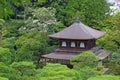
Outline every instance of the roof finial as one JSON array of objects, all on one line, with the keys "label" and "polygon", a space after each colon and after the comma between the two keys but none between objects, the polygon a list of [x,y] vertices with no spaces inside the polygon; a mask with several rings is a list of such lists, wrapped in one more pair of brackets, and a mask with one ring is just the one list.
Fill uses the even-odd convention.
[{"label": "roof finial", "polygon": [[75,21],[76,23],[80,23],[80,18],[78,16]]}]

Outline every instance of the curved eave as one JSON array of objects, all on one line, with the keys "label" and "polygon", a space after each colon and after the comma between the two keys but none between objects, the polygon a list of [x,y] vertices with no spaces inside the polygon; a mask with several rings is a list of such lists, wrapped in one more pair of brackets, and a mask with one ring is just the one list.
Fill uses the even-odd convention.
[{"label": "curved eave", "polygon": [[68,38],[63,38],[55,37],[51,37],[49,38],[59,39],[70,40],[87,40],[96,39],[94,38],[88,38],[90,39],[86,38],[82,39],[78,38],[80,39]]},{"label": "curved eave", "polygon": [[98,39],[102,37],[107,33],[105,32],[102,33],[104,34],[100,36],[95,38],[96,37],[90,38],[69,38],[61,37],[57,37],[52,35],[48,35],[48,37],[56,39],[60,39],[73,40],[93,40],[94,38],[94,40]]}]

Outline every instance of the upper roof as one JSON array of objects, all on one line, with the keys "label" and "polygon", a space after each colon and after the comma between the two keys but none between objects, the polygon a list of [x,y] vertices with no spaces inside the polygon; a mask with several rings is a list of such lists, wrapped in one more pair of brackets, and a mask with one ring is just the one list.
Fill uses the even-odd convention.
[{"label": "upper roof", "polygon": [[79,40],[94,39],[96,39],[104,35],[105,33],[106,32],[102,32],[87,26],[80,22],[76,22],[74,23],[70,26],[59,32],[51,35],[49,35],[49,37],[54,38],[60,39],[64,39]]}]

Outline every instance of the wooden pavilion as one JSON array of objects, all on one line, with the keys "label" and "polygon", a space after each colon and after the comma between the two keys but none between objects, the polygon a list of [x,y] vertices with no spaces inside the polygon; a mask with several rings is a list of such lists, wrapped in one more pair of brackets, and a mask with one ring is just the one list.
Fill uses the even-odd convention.
[{"label": "wooden pavilion", "polygon": [[[75,56],[79,54],[84,51],[91,50],[100,58],[100,62],[101,61],[103,60],[110,55],[110,52],[103,50],[101,47],[97,46],[96,45],[96,39],[97,39],[103,36],[104,34],[105,36],[105,32],[102,32],[97,30],[85,25],[82,23],[78,21],[76,21],[76,22],[72,24],[72,25],[57,33],[49,35],[50,38],[54,38],[59,40],[59,47],[52,53],[44,55],[42,55],[42,57],[46,62],[49,61],[54,61],[65,64],[70,64],[70,59]],[[101,62],[100,64],[102,64]]]}]

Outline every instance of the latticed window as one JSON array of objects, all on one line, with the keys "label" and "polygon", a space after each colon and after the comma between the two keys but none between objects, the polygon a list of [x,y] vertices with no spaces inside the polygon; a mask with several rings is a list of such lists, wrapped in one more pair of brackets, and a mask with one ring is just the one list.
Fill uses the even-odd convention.
[{"label": "latticed window", "polygon": [[75,47],[75,45],[76,47],[75,42],[71,42],[71,47]]},{"label": "latticed window", "polygon": [[62,47],[66,47],[67,46],[66,41],[62,41]]},{"label": "latticed window", "polygon": [[80,42],[80,48],[85,48],[85,43],[84,42]]}]

